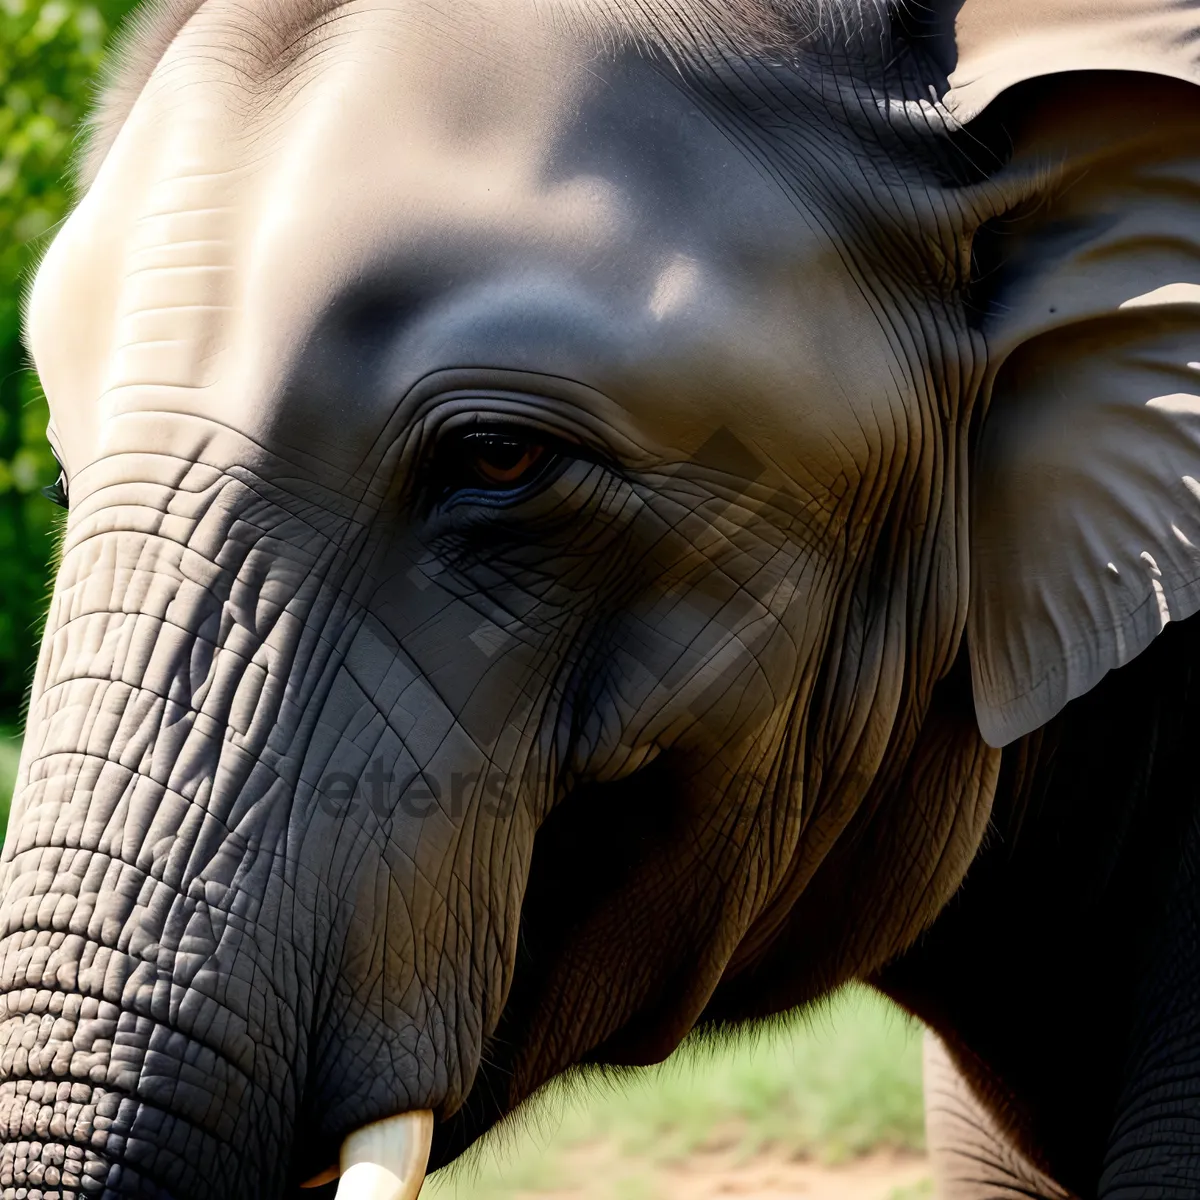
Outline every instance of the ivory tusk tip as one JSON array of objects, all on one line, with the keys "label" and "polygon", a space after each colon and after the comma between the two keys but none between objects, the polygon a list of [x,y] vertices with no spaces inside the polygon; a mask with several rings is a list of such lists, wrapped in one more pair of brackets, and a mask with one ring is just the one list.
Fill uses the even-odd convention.
[{"label": "ivory tusk tip", "polygon": [[432,1141],[433,1114],[426,1110],[402,1114],[371,1123],[348,1136],[342,1146],[337,1200],[416,1200],[424,1180]]},{"label": "ivory tusk tip", "polygon": [[337,1194],[337,1200],[414,1200],[420,1186],[420,1181],[406,1181],[384,1166],[375,1163],[359,1162],[342,1172]]}]

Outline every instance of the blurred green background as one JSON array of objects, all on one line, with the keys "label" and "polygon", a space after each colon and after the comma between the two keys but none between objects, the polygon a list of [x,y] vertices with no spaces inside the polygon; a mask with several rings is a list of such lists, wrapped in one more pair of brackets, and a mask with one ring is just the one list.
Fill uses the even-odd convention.
[{"label": "blurred green background", "polygon": [[46,405],[20,339],[21,302],[32,271],[71,201],[71,166],[81,124],[92,99],[105,51],[131,4],[124,0],[84,3],[73,0],[0,0],[0,830],[4,829],[19,745],[16,732],[35,659],[48,588],[48,569],[60,513],[40,492],[58,473],[45,439]]},{"label": "blurred green background", "polygon": [[853,987],[801,1017],[717,1044],[690,1039],[664,1065],[604,1079],[593,1075],[560,1083],[540,1093],[522,1119],[486,1138],[452,1166],[434,1175],[422,1190],[422,1200],[700,1200],[727,1195],[759,1200],[806,1196],[813,1200],[923,1200],[932,1196],[932,1184],[920,1153],[924,1144],[919,1028],[889,1003],[867,988]]},{"label": "blurred green background", "polygon": [[[816,1014],[762,1036],[717,1047],[684,1047],[665,1067],[605,1087],[561,1088],[542,1097],[531,1120],[521,1121],[430,1182],[428,1200],[558,1193],[594,1200],[671,1200],[691,1193],[688,1172],[715,1154],[713,1188],[754,1192],[767,1176],[737,1174],[744,1159],[776,1164],[782,1174],[774,1187],[822,1196],[866,1195],[906,1200],[931,1194],[919,1152],[923,1144],[918,1036],[915,1027],[876,995],[852,988]],[[21,708],[34,663],[60,512],[40,492],[58,473],[44,438],[46,405],[19,338],[21,300],[35,265],[71,201],[71,164],[106,51],[130,6],[123,0],[87,4],[68,0],[0,0],[0,832],[5,826],[19,749]],[[863,1154],[902,1156],[857,1191],[834,1168],[824,1184],[787,1175],[790,1162],[850,1163]]]}]

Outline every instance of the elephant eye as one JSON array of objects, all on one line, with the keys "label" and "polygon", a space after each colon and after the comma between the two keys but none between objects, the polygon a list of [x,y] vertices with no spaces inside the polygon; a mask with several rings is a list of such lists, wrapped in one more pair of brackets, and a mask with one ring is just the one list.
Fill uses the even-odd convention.
[{"label": "elephant eye", "polygon": [[68,485],[66,474],[61,464],[56,461],[59,468],[59,473],[55,482],[41,489],[43,495],[55,504],[64,509],[69,509]]},{"label": "elephant eye", "polygon": [[528,485],[541,476],[557,456],[546,442],[521,430],[505,430],[490,432],[471,432],[457,439],[451,448],[450,461],[444,464],[443,482],[447,492],[470,490],[494,493],[514,492]]}]

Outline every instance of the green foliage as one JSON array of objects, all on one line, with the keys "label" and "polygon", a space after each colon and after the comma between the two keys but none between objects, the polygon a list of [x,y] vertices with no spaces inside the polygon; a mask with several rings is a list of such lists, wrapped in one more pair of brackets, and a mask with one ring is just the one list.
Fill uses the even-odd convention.
[{"label": "green foliage", "polygon": [[11,727],[0,725],[0,844],[2,846],[7,825],[10,805],[17,774],[21,745],[20,733]]},{"label": "green foliage", "polygon": [[37,629],[44,606],[56,513],[39,489],[54,480],[57,470],[44,437],[46,406],[19,339],[21,293],[52,230],[68,209],[71,197],[69,176],[76,131],[90,103],[109,31],[127,6],[116,0],[99,6],[77,0],[0,0],[0,717],[12,721],[18,710],[36,652]]}]

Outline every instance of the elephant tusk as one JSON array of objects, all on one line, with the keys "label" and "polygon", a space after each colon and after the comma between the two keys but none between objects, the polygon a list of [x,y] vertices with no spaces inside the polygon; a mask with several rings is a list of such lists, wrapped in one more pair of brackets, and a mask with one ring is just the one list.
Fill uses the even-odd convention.
[{"label": "elephant tusk", "polygon": [[[432,1112],[424,1110],[402,1114],[371,1123],[350,1134],[343,1143],[340,1156],[340,1180],[336,1196],[338,1200],[416,1200],[424,1180],[429,1158],[434,1120]],[[329,1181],[334,1173],[324,1172],[306,1186]]]}]

